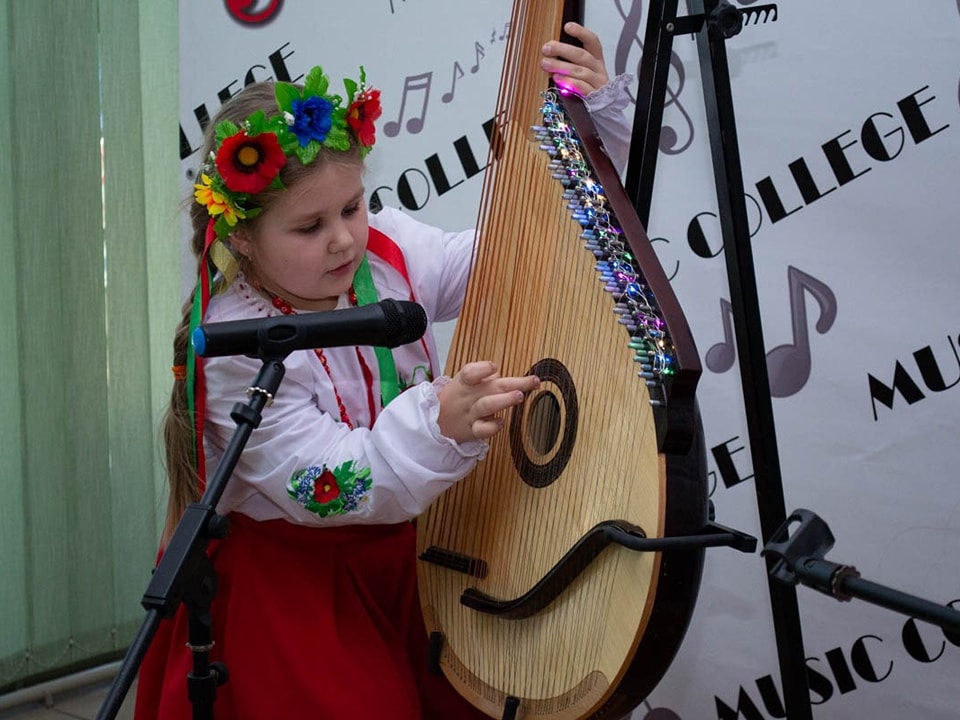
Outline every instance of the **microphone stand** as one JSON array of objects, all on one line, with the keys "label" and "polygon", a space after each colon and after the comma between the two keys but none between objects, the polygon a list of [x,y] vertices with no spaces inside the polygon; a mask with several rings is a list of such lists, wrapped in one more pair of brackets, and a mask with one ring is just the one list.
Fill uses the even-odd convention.
[{"label": "microphone stand", "polygon": [[[260,425],[262,408],[272,401],[286,370],[282,361],[289,352],[263,352],[263,365],[253,384],[248,390],[248,404],[237,403],[230,414],[237,427],[212,478],[208,482],[200,501],[187,506],[141,600],[147,614],[128,650],[119,671],[97,716],[97,720],[111,720],[115,718],[161,621],[173,617],[181,602],[188,608],[188,646],[193,654],[193,669],[187,680],[188,697],[193,705],[193,720],[212,720],[217,688],[228,680],[227,667],[222,663],[209,661],[209,652],[213,647],[210,607],[216,591],[216,574],[206,553],[209,540],[227,537],[229,519],[216,513],[217,504],[253,429]],[[260,338],[261,348],[269,345],[269,339],[264,332]]]},{"label": "microphone stand", "polygon": [[[938,625],[953,643],[960,644],[960,611],[863,579],[855,567],[827,561],[824,554],[834,546],[834,537],[826,523],[813,512],[802,508],[794,511],[765,546],[761,554],[776,561],[770,572],[771,577],[784,584],[793,585],[800,583],[842,601],[848,601],[855,597],[879,606]],[[798,525],[791,537],[790,530],[793,525]]]}]

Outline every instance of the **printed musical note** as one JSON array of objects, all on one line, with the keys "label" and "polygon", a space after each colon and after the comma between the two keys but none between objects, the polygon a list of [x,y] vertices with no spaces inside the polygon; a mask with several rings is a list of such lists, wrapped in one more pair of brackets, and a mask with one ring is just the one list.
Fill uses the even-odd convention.
[{"label": "printed musical note", "polygon": [[643,720],[681,720],[680,716],[676,714],[673,710],[667,708],[660,707],[650,710],[643,718]]},{"label": "printed musical note", "polygon": [[826,284],[794,267],[788,266],[788,279],[792,321],[793,343],[777,346],[766,355],[771,395],[775,397],[786,397],[797,393],[808,381],[811,368],[811,350],[805,298],[805,292],[810,294],[819,304],[820,314],[814,326],[819,334],[824,334],[832,327],[837,315],[837,301],[834,293]]},{"label": "printed musical note", "polygon": [[491,32],[490,43],[492,44],[498,40],[502,41],[506,38],[509,38],[510,22],[511,21],[507,21],[504,26],[504,28],[498,37],[495,27]]},{"label": "printed musical note", "polygon": [[648,701],[645,700],[643,704],[647,711],[641,720],[681,720],[680,716],[674,712],[674,711],[664,707],[653,708]]},{"label": "printed musical note", "polygon": [[450,91],[443,94],[441,99],[444,103],[448,103],[453,100],[455,93],[456,80],[464,76],[464,72],[459,63],[460,62],[455,61],[453,70],[453,74]]},{"label": "printed musical note", "polygon": [[[829,331],[835,321],[838,307],[835,294],[825,283],[792,266],[788,266],[788,282],[791,314],[792,342],[775,347],[766,354],[770,392],[772,397],[787,397],[795,394],[803,388],[809,379],[812,364],[811,349],[805,294],[809,293],[818,302],[820,313],[813,326],[820,335]],[[723,340],[710,348],[705,357],[705,364],[712,372],[721,373],[728,371],[733,365],[736,358],[732,305],[727,299],[720,299],[721,315],[724,334]]]},{"label": "printed musical note", "polygon": [[471,68],[471,73],[474,74],[479,70],[480,60],[485,56],[484,47],[480,43],[475,41],[475,64]]},{"label": "printed musical note", "polygon": [[712,346],[708,351],[705,357],[705,365],[712,371],[719,374],[727,371],[733,366],[736,355],[733,327],[733,321],[732,304],[722,297],[720,301],[722,322],[724,333],[723,341]]},{"label": "printed musical note", "polygon": [[404,118],[408,96],[412,93],[417,93],[422,91],[423,95],[419,112],[407,120],[406,129],[411,134],[416,134],[422,131],[432,82],[432,70],[418,75],[408,76],[405,80],[399,113],[397,119],[383,124],[384,134],[389,137],[394,137],[399,134],[401,125]]}]

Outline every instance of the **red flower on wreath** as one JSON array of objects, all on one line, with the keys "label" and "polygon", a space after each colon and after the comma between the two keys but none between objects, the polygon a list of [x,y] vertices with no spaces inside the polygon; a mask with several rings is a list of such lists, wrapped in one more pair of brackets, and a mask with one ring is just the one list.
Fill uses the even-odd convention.
[{"label": "red flower on wreath", "polygon": [[326,470],[315,480],[314,491],[314,500],[321,504],[326,504],[336,499],[340,494],[340,489],[336,478],[330,470]]},{"label": "red flower on wreath", "polygon": [[266,189],[271,184],[287,160],[275,134],[270,132],[249,136],[242,130],[224,139],[216,155],[216,166],[225,185],[231,192],[250,194],[258,193]]},{"label": "red flower on wreath", "polygon": [[380,90],[371,89],[361,92],[349,107],[347,114],[347,122],[353,130],[361,144],[365,147],[372,147],[375,142],[375,129],[374,122],[382,115],[382,109],[380,101]]}]

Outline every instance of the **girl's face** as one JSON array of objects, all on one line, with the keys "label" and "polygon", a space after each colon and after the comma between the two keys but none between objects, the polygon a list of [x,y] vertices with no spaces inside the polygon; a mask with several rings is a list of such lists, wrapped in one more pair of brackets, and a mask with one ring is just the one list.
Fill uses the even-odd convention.
[{"label": "girl's face", "polygon": [[258,219],[254,231],[241,227],[231,237],[232,245],[251,262],[253,278],[265,289],[281,297],[298,309],[312,311],[334,309],[339,296],[349,289],[366,250],[368,235],[368,218],[360,163],[342,163],[326,161],[291,188],[282,192]]}]

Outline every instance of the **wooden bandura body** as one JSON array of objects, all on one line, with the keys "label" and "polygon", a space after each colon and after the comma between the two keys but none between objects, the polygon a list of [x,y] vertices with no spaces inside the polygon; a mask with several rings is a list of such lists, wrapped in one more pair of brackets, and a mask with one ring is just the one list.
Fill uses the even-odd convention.
[{"label": "wooden bandura body", "polygon": [[562,0],[517,0],[514,6],[490,164],[486,174],[473,271],[447,363],[452,373],[471,359],[495,359],[504,375],[539,374],[542,386],[513,412],[474,472],[443,495],[418,521],[419,580],[422,608],[438,666],[463,696],[492,717],[503,718],[505,708],[517,718],[619,718],[641,702],[664,674],[679,645],[693,609],[703,562],[703,550],[636,551],[603,540],[611,526],[642,537],[658,538],[697,533],[707,521],[703,449],[694,392],[701,369],[693,340],[672,290],[579,98],[559,96],[538,67],[540,49],[571,15]]}]

